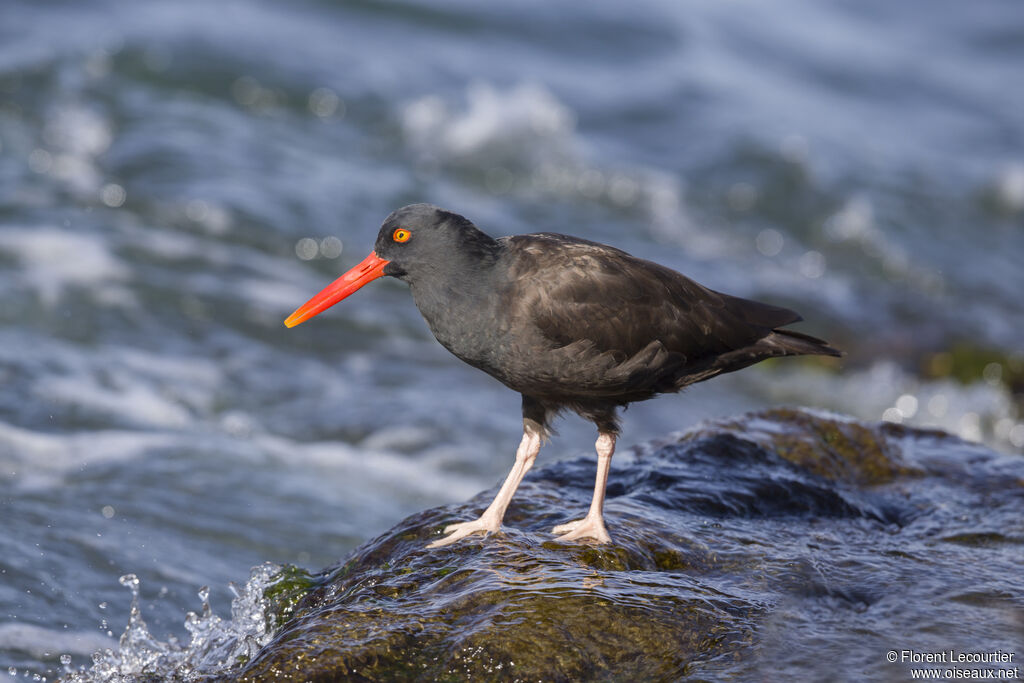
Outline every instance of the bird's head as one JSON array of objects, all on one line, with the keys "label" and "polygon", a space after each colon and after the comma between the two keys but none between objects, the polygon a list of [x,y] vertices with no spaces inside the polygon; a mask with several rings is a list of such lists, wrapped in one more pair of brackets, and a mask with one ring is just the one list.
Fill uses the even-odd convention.
[{"label": "bird's head", "polygon": [[373,250],[363,261],[326,287],[287,318],[284,325],[294,327],[339,302],[373,280],[386,275],[410,281],[451,268],[453,264],[461,260],[477,262],[493,250],[494,240],[482,233],[465,217],[428,204],[413,204],[394,211],[383,222]]}]

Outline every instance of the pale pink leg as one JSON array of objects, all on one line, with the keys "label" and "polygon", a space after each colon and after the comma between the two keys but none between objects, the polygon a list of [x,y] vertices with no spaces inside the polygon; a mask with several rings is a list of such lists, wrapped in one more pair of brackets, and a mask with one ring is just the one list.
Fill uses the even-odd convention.
[{"label": "pale pink leg", "polygon": [[603,505],[611,459],[614,453],[616,439],[613,434],[601,433],[596,443],[596,449],[598,457],[597,472],[592,503],[585,518],[557,526],[551,531],[556,534],[562,534],[555,540],[564,541],[586,539],[591,539],[601,543],[610,543],[611,539],[605,527],[603,519]]},{"label": "pale pink leg", "polygon": [[443,547],[474,533],[491,533],[499,530],[506,510],[522,479],[532,466],[541,446],[541,430],[532,427],[532,423],[527,422],[522,440],[517,451],[515,463],[492,503],[477,520],[449,525],[444,530],[447,536],[431,543],[426,547],[431,548]]}]

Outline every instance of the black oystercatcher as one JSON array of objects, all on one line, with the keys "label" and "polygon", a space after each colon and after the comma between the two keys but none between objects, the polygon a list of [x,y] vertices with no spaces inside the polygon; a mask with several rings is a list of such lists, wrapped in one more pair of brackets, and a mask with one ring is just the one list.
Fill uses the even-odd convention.
[{"label": "black oystercatcher", "polygon": [[541,233],[491,239],[463,216],[426,204],[411,204],[392,213],[382,224],[373,253],[294,312],[284,323],[290,328],[327,309],[378,277],[392,275],[408,283],[415,302],[437,340],[458,358],[484,371],[522,395],[524,433],[514,465],[492,503],[477,520],[450,525],[430,547],[445,546],[473,533],[498,531],[513,494],[534,461],[557,413],[570,409],[597,426],[597,474],[591,506],[585,518],[554,527],[559,540],[589,539],[609,543],[602,512],[610,463],[619,429],[618,408],[777,356],[816,354],[838,356],[842,354],[820,339],[780,328],[803,319],[792,310],[727,295],[706,288],[672,270],[605,245],[559,234]]}]

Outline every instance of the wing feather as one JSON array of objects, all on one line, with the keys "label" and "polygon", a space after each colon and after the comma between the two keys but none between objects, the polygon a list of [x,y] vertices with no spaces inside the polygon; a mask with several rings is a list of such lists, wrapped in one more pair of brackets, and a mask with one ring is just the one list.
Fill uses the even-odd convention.
[{"label": "wing feather", "polygon": [[779,327],[802,319],[791,310],[734,297],[711,290],[670,269],[604,245],[555,234],[543,233],[502,239],[513,258],[509,259],[503,300],[506,344],[502,370],[493,373],[521,393],[557,401],[599,400],[620,404],[640,400],[741,368],[771,356],[810,353],[837,353],[818,339],[772,332]]},{"label": "wing feather", "polygon": [[604,245],[547,234],[512,237],[524,251],[545,257],[520,259],[518,277],[529,283],[531,324],[556,346],[564,346],[583,340],[591,342],[596,352],[632,357],[647,348],[652,341],[659,341],[667,352],[681,354],[690,362],[744,347],[767,335],[775,327],[800,320],[792,311],[717,293],[670,269]]}]

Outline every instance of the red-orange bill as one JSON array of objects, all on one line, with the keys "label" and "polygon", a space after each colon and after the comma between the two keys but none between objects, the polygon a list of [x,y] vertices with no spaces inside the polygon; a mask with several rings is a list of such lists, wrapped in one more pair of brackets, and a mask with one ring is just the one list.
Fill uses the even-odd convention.
[{"label": "red-orange bill", "polygon": [[390,262],[380,258],[372,251],[362,262],[344,274],[300,307],[287,318],[284,323],[289,328],[296,326],[339,302],[373,280],[382,276],[385,266]]}]

